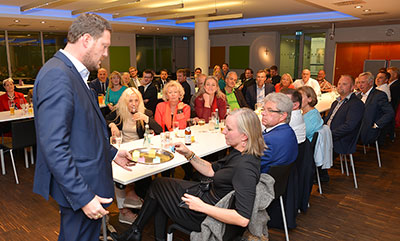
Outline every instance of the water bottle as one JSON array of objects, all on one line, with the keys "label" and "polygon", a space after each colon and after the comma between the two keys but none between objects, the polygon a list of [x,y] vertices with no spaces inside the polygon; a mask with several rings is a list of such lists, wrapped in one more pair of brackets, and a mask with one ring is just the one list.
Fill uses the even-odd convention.
[{"label": "water bottle", "polygon": [[147,123],[145,126],[144,141],[143,146],[146,147],[150,147],[151,144],[150,133],[149,125]]},{"label": "water bottle", "polygon": [[215,119],[215,123],[214,127],[215,129],[219,129],[219,116],[218,109],[216,109],[214,119]]}]

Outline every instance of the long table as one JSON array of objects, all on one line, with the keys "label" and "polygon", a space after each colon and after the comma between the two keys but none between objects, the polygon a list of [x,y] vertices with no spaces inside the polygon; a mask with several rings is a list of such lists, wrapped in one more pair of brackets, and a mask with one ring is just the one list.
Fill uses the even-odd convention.
[{"label": "long table", "polygon": [[23,111],[20,109],[16,110],[14,115],[10,115],[10,111],[4,111],[0,112],[0,122],[5,122],[19,120],[31,118],[34,118],[34,114],[29,114],[23,115]]},{"label": "long table", "polygon": [[338,96],[337,94],[333,92],[328,92],[330,93],[325,93],[318,97],[318,102],[316,106],[314,107],[321,113],[322,113],[329,110],[332,104],[336,99]]},{"label": "long table", "polygon": [[[151,176],[172,168],[179,166],[188,162],[185,157],[178,153],[174,153],[174,158],[170,161],[165,163],[153,165],[148,165],[139,163],[132,167],[131,166],[132,171],[128,171],[122,168],[113,162],[113,177],[115,181],[121,184],[126,185],[134,182],[149,176]],[[225,136],[218,130],[208,131],[208,124],[201,127],[199,126],[193,126],[191,129],[196,141],[187,147],[194,152],[198,156],[203,157],[227,148],[228,147],[225,141]],[[143,147],[143,139],[142,139],[131,142],[125,143],[120,146],[120,149],[130,150]],[[160,135],[152,137],[152,147],[161,147]],[[175,142],[184,142],[184,138],[180,138],[174,137],[172,141]],[[171,137],[173,134],[171,131]]]}]

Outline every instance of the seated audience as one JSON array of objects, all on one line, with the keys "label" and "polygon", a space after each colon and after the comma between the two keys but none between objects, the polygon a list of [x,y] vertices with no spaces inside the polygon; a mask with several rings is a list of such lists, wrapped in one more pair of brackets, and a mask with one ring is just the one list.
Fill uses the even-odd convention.
[{"label": "seated audience", "polygon": [[[158,134],[162,132],[161,126],[152,118],[153,114],[150,110],[145,109],[142,97],[139,91],[135,88],[130,87],[123,92],[115,108],[116,109],[106,116],[107,124],[111,130],[112,136],[121,136],[121,130],[122,132],[122,143],[124,143],[144,138],[145,128],[145,124],[148,124],[150,129],[154,130],[155,134]],[[122,223],[131,224],[136,219],[137,215],[131,212],[129,208],[134,208],[139,209],[142,205],[142,201],[136,193],[135,190],[135,185],[143,185],[151,180],[151,177],[150,180],[142,181],[142,180],[134,184],[127,186],[125,190],[115,189],[116,193],[117,205],[119,209],[119,221]]]},{"label": "seated audience", "polygon": [[248,107],[248,106],[244,97],[241,91],[234,89],[235,86],[237,81],[237,76],[236,72],[230,71],[232,72],[229,72],[225,81],[226,85],[224,89],[222,89],[222,92],[226,95],[227,103],[231,111],[232,110],[238,109],[244,107]]},{"label": "seated audience", "polygon": [[275,89],[273,85],[269,83],[265,83],[266,79],[266,72],[263,70],[259,70],[257,73],[256,80],[256,84],[254,85],[249,86],[246,91],[247,91],[246,96],[245,94],[246,101],[249,107],[254,110],[255,108],[256,103],[263,103],[264,97],[270,93],[275,92]]},{"label": "seated audience", "polygon": [[201,73],[202,75],[202,69],[199,67],[197,67],[194,72],[194,76],[196,81],[198,77]]},{"label": "seated audience", "polygon": [[182,129],[186,128],[186,122],[190,117],[190,107],[182,102],[182,100],[184,95],[184,91],[182,85],[175,81],[169,81],[165,86],[163,90],[163,98],[164,102],[159,103],[156,108],[155,119],[160,126],[162,127],[163,131],[173,131],[173,122],[179,122],[179,128]]},{"label": "seated audience", "polygon": [[390,74],[387,72],[379,72],[377,75],[375,80],[376,88],[377,89],[381,91],[385,92],[388,98],[388,101],[391,102],[391,96],[390,89],[388,85],[388,82],[390,78]]},{"label": "seated audience", "polygon": [[304,86],[310,86],[314,91],[317,96],[321,95],[320,85],[319,85],[318,81],[310,77],[311,75],[311,74],[310,70],[306,69],[305,68],[302,72],[302,79],[300,79],[296,80],[293,84],[295,88],[298,88]]},{"label": "seated audience", "polygon": [[[190,94],[191,96],[195,94],[196,90],[195,92],[195,84],[193,80],[191,78],[191,72],[189,68],[185,68],[184,70],[186,71],[186,80],[190,87]],[[188,102],[187,104],[189,104]]]},{"label": "seated audience", "polygon": [[302,107],[303,116],[306,127],[306,136],[311,143],[313,136],[315,132],[322,128],[323,124],[323,121],[320,114],[318,110],[314,107],[317,103],[318,102],[316,93],[315,93],[314,89],[309,86],[303,86],[297,89],[301,93],[302,97]]},{"label": "seated audience", "polygon": [[207,77],[205,74],[200,74],[197,76],[196,83],[198,91],[191,97],[190,105],[191,109],[191,116],[192,118],[197,117],[197,114],[195,110],[195,101],[197,97],[201,94],[200,92],[202,89],[204,85],[204,83]]},{"label": "seated audience", "polygon": [[184,69],[179,69],[177,72],[177,79],[178,81],[181,85],[183,87],[184,93],[183,100],[182,98],[183,103],[190,105],[191,93],[191,88],[188,82],[187,83],[186,72]]},{"label": "seated audience", "polygon": [[3,87],[5,88],[6,92],[6,93],[0,96],[0,111],[9,111],[10,109],[9,110],[10,103],[14,103],[15,110],[16,109],[21,109],[21,102],[23,103],[27,103],[27,102],[24,97],[24,93],[16,92],[14,89],[14,82],[12,78],[8,78],[4,80],[3,81]]},{"label": "seated audience", "polygon": [[109,85],[106,92],[105,99],[105,103],[111,111],[113,111],[115,107],[113,107],[117,104],[120,97],[123,92],[127,87],[123,85],[122,80],[121,74],[117,71],[113,71],[110,76],[110,80]]},{"label": "seated audience", "polygon": [[137,88],[137,87],[133,81],[131,81],[130,74],[128,72],[124,72],[122,75],[122,82],[124,86]]},{"label": "seated audience", "polygon": [[99,95],[105,95],[108,87],[109,86],[109,82],[107,70],[104,68],[100,68],[97,73],[97,78],[88,84],[90,88],[94,89],[98,96]]},{"label": "seated audience", "polygon": [[274,86],[279,83],[281,82],[281,77],[278,72],[278,67],[275,65],[274,65],[270,67],[270,74],[272,83]]},{"label": "seated audience", "polygon": [[216,71],[221,71],[221,67],[219,65],[215,65],[213,68],[213,73]]},{"label": "seated audience", "polygon": [[[186,229],[197,232],[201,231],[201,224],[206,217],[210,216],[219,221],[228,224],[230,232],[223,235],[227,240],[231,240],[235,237],[240,236],[248,225],[251,217],[256,194],[256,186],[260,178],[260,158],[265,146],[262,140],[260,124],[257,115],[251,110],[244,108],[233,112],[226,118],[226,127],[223,132],[226,140],[226,144],[232,147],[229,155],[215,162],[211,163],[200,158],[181,143],[174,143],[177,152],[185,156],[193,167],[203,175],[214,180],[210,184],[210,190],[196,195],[199,183],[169,178],[157,178],[152,184],[138,217],[129,230],[119,236],[112,234],[117,240],[141,240],[142,233],[149,220],[154,216],[155,240],[165,240],[167,220],[169,218]],[[225,209],[214,206],[218,201],[234,189],[235,196],[233,202],[234,209]]]},{"label": "seated audience", "polygon": [[217,77],[215,78],[218,79],[218,83],[219,87],[221,90],[225,88],[226,85],[225,80],[222,74],[222,71],[221,70],[217,70],[213,72],[213,76]]},{"label": "seated audience", "polygon": [[223,63],[222,66],[222,71],[223,79],[225,79],[227,75],[230,70],[229,69],[229,65],[227,63]]},{"label": "seated audience", "polygon": [[[359,85],[361,92],[360,96],[365,105],[365,109],[362,123],[360,129],[360,139],[363,144],[372,144],[377,140],[380,135],[381,130],[393,121],[394,117],[394,112],[392,107],[388,101],[387,95],[383,92],[377,89],[373,86],[374,82],[374,76],[369,72],[362,72],[358,77],[359,81]],[[380,139],[378,144],[382,145],[384,140]]]},{"label": "seated audience", "polygon": [[303,143],[306,139],[306,128],[304,120],[301,112],[302,96],[296,89],[283,88],[280,93],[282,93],[286,95],[290,98],[291,98],[293,105],[293,107],[290,120],[289,125],[293,130],[295,133],[297,140],[298,144]]},{"label": "seated audience", "polygon": [[317,77],[317,80],[319,84],[321,92],[324,93],[333,91],[332,90],[332,85],[325,79],[326,75],[325,71],[323,70],[319,70]]},{"label": "seated audience", "polygon": [[264,153],[261,159],[261,173],[267,173],[272,165],[288,165],[296,160],[298,151],[298,146],[296,136],[293,130],[288,124],[290,120],[293,105],[291,99],[283,93],[271,93],[264,98],[264,110],[262,113],[262,123],[266,128],[263,134],[264,141],[267,147],[264,151]]},{"label": "seated audience", "polygon": [[219,119],[225,119],[226,111],[226,97],[219,88],[217,80],[214,76],[208,76],[205,81],[204,86],[199,92],[198,96],[195,100],[195,108],[196,114],[198,118],[203,119],[208,123],[209,119],[214,111],[215,113],[218,108]]},{"label": "seated audience", "polygon": [[129,71],[131,78],[131,80],[130,85],[132,86],[136,86],[138,88],[140,86],[140,82],[138,76],[138,71],[136,67],[131,67],[130,66]]},{"label": "seated audience", "polygon": [[244,77],[245,78],[241,79],[241,83],[242,82],[238,89],[239,90],[242,92],[243,96],[245,96],[248,88],[251,86],[256,84],[256,82],[254,78],[253,77],[253,70],[250,68],[246,68],[244,73]]},{"label": "seated audience", "polygon": [[161,92],[167,82],[171,81],[170,80],[168,76],[168,71],[166,69],[162,69],[160,72],[160,78],[153,80],[153,82],[157,88],[158,92]]},{"label": "seated audience", "polygon": [[390,67],[386,70],[390,73],[389,85],[391,96],[391,103],[392,105],[394,110],[397,110],[397,107],[399,102],[400,96],[400,92],[399,69],[396,67]]},{"label": "seated audience", "polygon": [[153,82],[152,83],[153,77],[153,73],[151,70],[147,69],[143,72],[143,77],[140,81],[141,85],[138,89],[142,95],[144,104],[146,108],[150,110],[154,113],[158,102],[157,93],[157,89]]},{"label": "seated audience", "polygon": [[275,85],[275,91],[277,92],[279,92],[284,88],[296,89],[295,88],[293,84],[293,80],[290,74],[286,73],[285,74],[284,73],[280,79],[280,82]]}]

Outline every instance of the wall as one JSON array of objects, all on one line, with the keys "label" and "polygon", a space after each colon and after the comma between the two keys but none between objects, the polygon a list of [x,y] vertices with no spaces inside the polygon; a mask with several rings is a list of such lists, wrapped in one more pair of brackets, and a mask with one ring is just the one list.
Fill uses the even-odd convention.
[{"label": "wall", "polygon": [[[135,33],[112,33],[111,44],[111,46],[129,46],[130,52],[130,66],[135,66],[136,68],[136,37]],[[101,65],[108,70],[109,74],[110,72],[110,58],[108,57],[103,60]]]},{"label": "wall", "polygon": [[[279,34],[276,32],[263,32],[259,33],[234,34],[214,35],[210,35],[210,47],[225,46],[225,60],[229,60],[229,46],[250,46],[249,67],[255,71],[269,67],[275,64],[279,64]],[[230,69],[236,72],[240,75],[244,70],[242,69]],[[268,55],[266,55],[265,49],[268,49]]]}]

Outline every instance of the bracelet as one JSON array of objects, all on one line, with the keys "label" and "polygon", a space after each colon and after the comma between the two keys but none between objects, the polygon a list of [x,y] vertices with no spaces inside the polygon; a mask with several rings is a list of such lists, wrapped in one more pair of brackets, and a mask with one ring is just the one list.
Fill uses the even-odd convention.
[{"label": "bracelet", "polygon": [[188,156],[190,157],[186,157],[185,155],[185,158],[189,161],[190,161],[194,158],[195,154],[194,152],[190,152],[192,153]]}]

